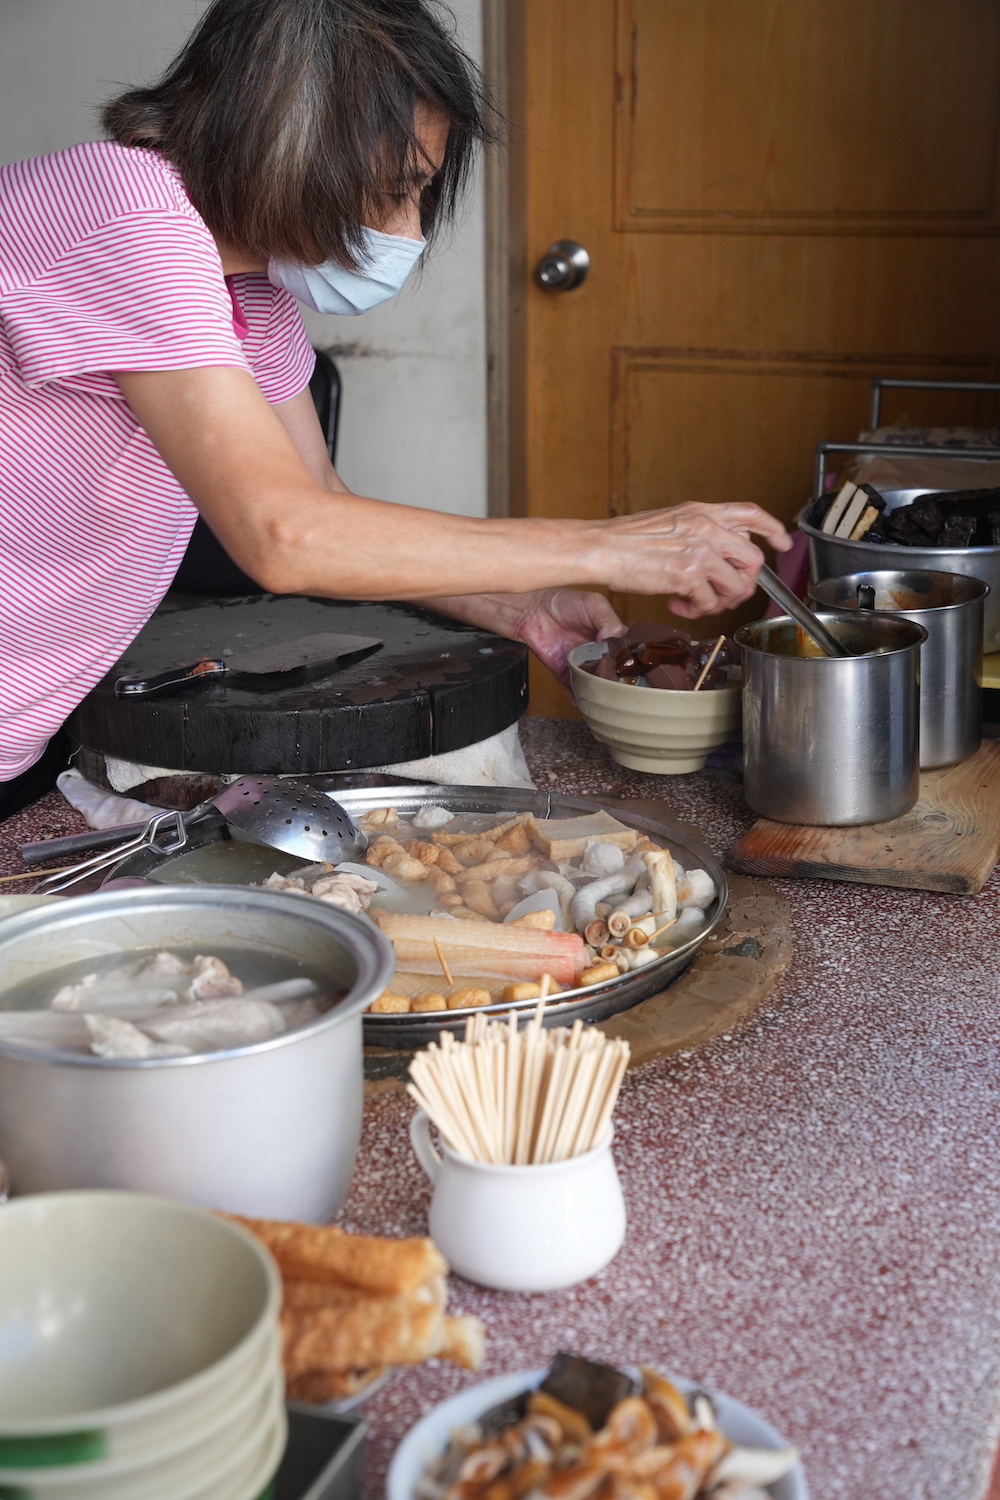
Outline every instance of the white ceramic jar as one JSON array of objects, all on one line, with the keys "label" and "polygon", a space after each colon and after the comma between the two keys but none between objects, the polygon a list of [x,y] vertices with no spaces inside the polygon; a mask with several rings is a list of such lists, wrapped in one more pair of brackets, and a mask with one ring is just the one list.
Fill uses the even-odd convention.
[{"label": "white ceramic jar", "polygon": [[432,1143],[428,1116],[419,1111],[411,1121],[410,1136],[418,1160],[434,1186],[429,1226],[432,1238],[458,1274],[480,1285],[507,1291],[542,1292],[572,1286],[599,1272],[613,1259],[624,1241],[626,1222],[624,1200],[611,1151],[613,1127],[601,1145],[582,1155],[559,1162],[520,1166],[486,1164],[464,1158],[443,1145],[440,1154]]}]

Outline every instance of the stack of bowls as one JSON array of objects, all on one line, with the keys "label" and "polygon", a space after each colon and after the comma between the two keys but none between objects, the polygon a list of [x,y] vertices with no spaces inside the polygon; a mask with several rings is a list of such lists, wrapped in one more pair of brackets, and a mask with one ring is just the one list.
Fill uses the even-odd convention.
[{"label": "stack of bowls", "polygon": [[0,1208],[0,1495],[24,1500],[266,1500],[287,1439],[278,1319],[281,1299],[281,1277],[267,1252],[245,1231],[202,1210],[144,1195],[112,1192],[72,1192],[26,1197]]}]

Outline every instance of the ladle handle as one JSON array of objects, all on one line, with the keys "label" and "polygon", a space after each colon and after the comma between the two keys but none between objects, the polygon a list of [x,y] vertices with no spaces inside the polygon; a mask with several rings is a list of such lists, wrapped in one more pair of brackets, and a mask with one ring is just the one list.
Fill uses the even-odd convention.
[{"label": "ladle handle", "polygon": [[783,581],[766,564],[761,567],[758,579],[759,586],[782,608],[786,611],[807,634],[819,645],[827,656],[848,657],[852,654],[825,626]]}]

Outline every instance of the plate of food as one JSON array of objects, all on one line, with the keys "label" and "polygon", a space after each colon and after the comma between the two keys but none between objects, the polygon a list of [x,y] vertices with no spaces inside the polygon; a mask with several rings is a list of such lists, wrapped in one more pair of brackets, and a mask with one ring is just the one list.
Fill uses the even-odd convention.
[{"label": "plate of food", "polygon": [[421,1048],[474,1013],[533,1012],[545,974],[550,983],[546,1025],[605,1019],[662,990],[685,968],[722,919],[729,891],[721,864],[700,839],[686,829],[615,806],[613,812],[590,800],[510,789],[418,786],[344,790],[337,797],[370,841],[362,860],[333,867],[310,865],[213,829],[174,858],[147,849],[118,866],[115,875],[184,883],[260,884],[317,897],[374,920],[393,943],[397,961],[396,977],[363,1018],[366,1043],[391,1048]]},{"label": "plate of food", "polygon": [[514,1373],[474,1386],[432,1410],[408,1432],[394,1454],[387,1479],[387,1500],[484,1500],[502,1495],[584,1500],[617,1494],[667,1500],[808,1500],[808,1489],[798,1454],[766,1421],[734,1398],[701,1389],[691,1382],[649,1369],[617,1369],[561,1352],[548,1369]]}]

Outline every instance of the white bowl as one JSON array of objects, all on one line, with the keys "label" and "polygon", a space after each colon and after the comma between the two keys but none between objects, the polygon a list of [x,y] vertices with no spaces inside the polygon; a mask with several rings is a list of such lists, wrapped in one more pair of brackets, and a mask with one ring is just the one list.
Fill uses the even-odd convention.
[{"label": "white bowl", "polygon": [[265,1382],[280,1367],[276,1335],[282,1280],[270,1255],[248,1232],[209,1213],[177,1202],[128,1193],[74,1192],[26,1197],[0,1209],[0,1465],[27,1473],[18,1442],[62,1466],[118,1460],[162,1448],[224,1413],[255,1380]]},{"label": "white bowl", "polygon": [[741,723],[741,687],[719,688],[696,692],[653,688],[602,679],[583,669],[581,662],[599,659],[607,651],[605,642],[590,642],[574,648],[569,655],[571,681],[577,704],[589,728],[596,738],[609,746],[614,761],[631,769],[654,774],[681,774],[701,770],[711,750],[737,737]]},{"label": "white bowl", "polygon": [[[475,1385],[436,1407],[411,1428],[395,1451],[387,1477],[386,1500],[415,1500],[416,1487],[428,1464],[444,1452],[454,1429],[474,1423],[485,1411],[541,1383],[548,1371],[536,1370],[506,1375]],[[778,1448],[788,1446],[775,1430],[754,1412],[732,1398],[712,1392],[722,1430],[730,1441],[743,1446]],[[802,1465],[798,1463],[793,1470],[768,1489],[774,1500],[810,1500]],[[670,1376],[682,1391],[691,1390],[693,1382]]]}]

